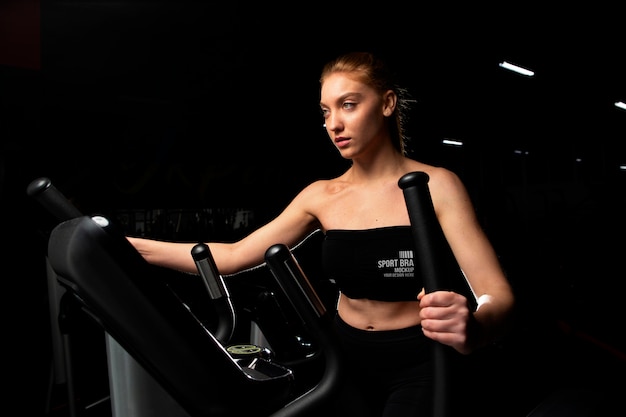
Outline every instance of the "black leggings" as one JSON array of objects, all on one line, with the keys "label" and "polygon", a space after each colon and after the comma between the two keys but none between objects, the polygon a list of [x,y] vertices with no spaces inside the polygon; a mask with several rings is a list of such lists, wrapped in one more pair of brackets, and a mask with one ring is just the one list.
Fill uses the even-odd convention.
[{"label": "black leggings", "polygon": [[388,331],[367,331],[354,328],[346,323],[336,314],[334,324],[334,329],[343,351],[343,361],[345,368],[346,384],[341,385],[344,391],[339,395],[335,409],[337,415],[365,417],[387,417],[398,416],[407,417],[432,415],[432,389],[433,377],[431,341],[424,336],[420,326]]}]

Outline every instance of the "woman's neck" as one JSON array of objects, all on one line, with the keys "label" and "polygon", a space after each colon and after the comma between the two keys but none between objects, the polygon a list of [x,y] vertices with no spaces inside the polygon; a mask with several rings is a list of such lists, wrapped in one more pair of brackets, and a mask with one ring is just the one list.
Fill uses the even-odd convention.
[{"label": "woman's neck", "polygon": [[374,156],[370,158],[356,158],[352,160],[352,165],[347,172],[351,181],[356,183],[361,182],[366,182],[400,176],[404,173],[404,166],[406,159],[403,155],[391,147],[388,149],[382,150]]}]

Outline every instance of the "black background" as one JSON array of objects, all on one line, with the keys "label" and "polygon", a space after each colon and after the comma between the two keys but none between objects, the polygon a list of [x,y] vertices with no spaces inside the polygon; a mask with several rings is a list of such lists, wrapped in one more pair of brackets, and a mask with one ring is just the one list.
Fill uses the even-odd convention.
[{"label": "black background", "polygon": [[[543,351],[541,329],[557,324],[581,333],[603,352],[624,359],[623,326],[625,172],[618,168],[626,163],[626,112],[613,107],[613,102],[626,100],[625,67],[619,14],[613,9],[566,6],[548,10],[542,6],[473,7],[445,5],[428,8],[393,1],[382,4],[305,2],[289,4],[181,1],[42,1],[33,68],[5,60],[0,69],[1,203],[3,278],[5,293],[6,343],[20,371],[11,377],[20,393],[45,392],[49,362],[49,323],[44,264],[46,234],[55,222],[24,192],[30,181],[45,175],[85,213],[103,213],[115,217],[127,212],[155,209],[197,211],[208,209],[250,210],[256,214],[252,227],[272,218],[307,182],[335,175],[346,167],[326,136],[318,108],[318,77],[323,62],[347,50],[368,49],[384,55],[398,68],[403,82],[416,100],[408,124],[412,157],[456,170],[469,188],[481,221],[501,257],[520,300],[520,338],[528,338],[531,350]],[[5,15],[5,45],[20,48],[26,14]],[[504,59],[537,71],[533,79],[505,71],[497,66]],[[207,238],[226,239],[237,237],[232,230],[222,229]],[[443,138],[463,140],[463,149],[440,145]],[[43,394],[23,404],[40,410]]]}]

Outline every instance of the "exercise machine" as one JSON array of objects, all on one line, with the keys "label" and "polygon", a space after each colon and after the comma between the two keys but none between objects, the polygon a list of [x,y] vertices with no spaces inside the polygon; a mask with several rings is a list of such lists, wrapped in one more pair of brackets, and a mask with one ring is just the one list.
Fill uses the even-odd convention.
[{"label": "exercise machine", "polygon": [[[192,252],[211,297],[219,308],[220,323],[215,333],[208,329],[180,299],[154,267],[146,263],[111,221],[103,216],[79,216],[75,209],[62,209],[66,202],[46,179],[33,182],[28,192],[52,210],[61,221],[52,231],[48,243],[48,259],[58,281],[80,305],[106,332],[110,367],[113,413],[118,409],[114,403],[125,394],[119,413],[132,411],[141,416],[157,415],[206,416],[233,416],[253,412],[259,415],[299,416],[318,412],[334,391],[339,376],[334,345],[317,331],[315,322],[327,317],[318,301],[291,303],[303,325],[314,328],[309,334],[317,334],[321,351],[315,356],[323,364],[332,364],[332,371],[325,372],[318,383],[303,391],[296,385],[296,375],[293,370],[275,360],[269,349],[251,345],[226,345],[233,333],[236,320],[228,295],[205,247],[197,246]],[[299,279],[299,284],[293,288],[284,283],[281,287],[292,288],[288,297],[315,297],[314,287],[305,288],[306,278],[296,278],[302,270],[291,268],[286,276],[278,270],[272,272],[276,279]],[[172,400],[168,408],[161,399],[164,392]],[[136,362],[145,375],[128,366]]]}]

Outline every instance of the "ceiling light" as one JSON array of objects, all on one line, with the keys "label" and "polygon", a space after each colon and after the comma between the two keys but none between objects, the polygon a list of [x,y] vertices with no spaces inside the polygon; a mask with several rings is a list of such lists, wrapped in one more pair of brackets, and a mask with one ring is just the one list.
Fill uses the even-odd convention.
[{"label": "ceiling light", "polygon": [[514,64],[512,64],[506,61],[504,61],[500,63],[499,62],[499,66],[508,70],[527,76],[531,77],[534,76],[534,71],[532,71]]},{"label": "ceiling light", "polygon": [[463,142],[462,141],[446,138],[444,138],[442,142],[442,143],[446,145],[459,146],[463,146]]}]

